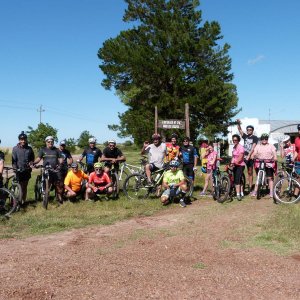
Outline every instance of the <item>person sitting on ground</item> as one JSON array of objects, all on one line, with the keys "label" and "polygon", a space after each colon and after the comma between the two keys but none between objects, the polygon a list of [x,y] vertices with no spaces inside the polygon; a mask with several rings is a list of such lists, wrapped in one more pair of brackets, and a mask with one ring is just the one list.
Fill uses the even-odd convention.
[{"label": "person sitting on ground", "polygon": [[182,195],[181,196],[179,203],[181,207],[186,207],[186,204],[184,199],[187,190],[187,186],[186,181],[184,175],[182,171],[178,169],[179,165],[179,161],[173,160],[169,163],[170,169],[164,174],[163,181],[163,188],[165,189],[161,197],[161,201],[163,205],[165,205],[169,203],[170,199],[175,198],[173,197]]},{"label": "person sitting on ground", "polygon": [[204,196],[206,195],[206,191],[208,187],[208,186],[210,182],[211,190],[212,191],[213,191],[212,180],[213,173],[216,169],[217,156],[217,152],[214,150],[213,143],[209,143],[208,147],[207,147],[205,152],[203,155],[202,159],[207,159],[207,163],[206,168],[202,167],[202,172],[205,173],[205,182],[204,187],[201,193],[200,192],[200,196]]},{"label": "person sitting on ground", "polygon": [[[270,194],[270,198],[273,198],[274,173],[274,169],[276,165],[277,159],[276,147],[268,142],[269,136],[267,133],[263,133],[260,138],[260,144],[256,145],[256,146],[253,153],[252,154],[251,159],[263,160],[270,161],[265,163],[266,168],[265,166],[266,177],[268,181],[269,188]],[[255,186],[254,190],[251,194],[251,196],[256,197],[258,186],[256,183]],[[256,172],[258,172],[259,164],[259,162],[255,162],[255,166]]]},{"label": "person sitting on ground", "polygon": [[160,134],[153,134],[152,137],[153,143],[151,144],[150,145],[148,141],[145,141],[142,149],[141,152],[142,155],[146,153],[148,154],[148,158],[149,162],[145,167],[145,170],[148,181],[148,185],[146,185],[150,187],[154,185],[153,184],[151,180],[151,172],[153,172],[162,168],[163,168],[164,164],[164,160],[166,155],[166,144],[162,143]]},{"label": "person sitting on ground", "polygon": [[86,200],[94,198],[97,195],[101,194],[105,194],[109,195],[113,192],[112,183],[111,179],[110,178],[107,173],[104,172],[104,165],[102,162],[98,162],[94,164],[94,172],[91,173],[88,180],[86,194]]},{"label": "person sitting on ground", "polygon": [[94,171],[94,163],[98,162],[102,155],[102,151],[98,148],[96,146],[96,138],[92,137],[88,139],[89,143],[89,147],[85,148],[83,152],[80,156],[78,160],[78,162],[81,162],[82,161],[84,157],[86,157],[87,171],[88,175],[89,174]]},{"label": "person sitting on ground", "polygon": [[119,167],[119,163],[123,161],[126,161],[126,158],[120,149],[116,147],[116,141],[114,140],[109,140],[108,142],[108,146],[105,148],[104,148],[102,156],[100,160],[101,162],[105,162],[105,167],[104,171],[107,173],[109,172],[112,166],[112,164],[118,173]]},{"label": "person sitting on ground", "polygon": [[166,162],[169,162],[173,160],[178,158],[180,146],[177,143],[178,134],[174,133],[171,135],[171,142],[167,143],[166,144],[167,153],[166,156]]},{"label": "person sitting on ground", "polygon": [[66,178],[65,176],[64,185],[65,189],[67,193],[66,192],[66,197],[69,198],[74,198],[81,194],[82,192],[83,185],[85,180],[88,180],[89,176],[83,172],[84,171],[78,169],[78,164],[74,162],[74,163],[71,164],[71,171],[68,172]]}]

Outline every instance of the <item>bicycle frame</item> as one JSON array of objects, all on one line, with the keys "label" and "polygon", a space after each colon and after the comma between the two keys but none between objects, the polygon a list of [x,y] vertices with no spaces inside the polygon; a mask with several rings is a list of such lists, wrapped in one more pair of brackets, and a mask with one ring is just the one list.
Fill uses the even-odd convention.
[{"label": "bicycle frame", "polygon": [[146,163],[146,159],[145,158],[141,158],[143,159],[140,159],[140,164],[139,166],[130,164],[125,162],[125,161],[122,163],[119,174],[119,182],[120,180],[121,182],[124,171],[128,171],[130,174],[139,173],[144,173],[144,168]]}]

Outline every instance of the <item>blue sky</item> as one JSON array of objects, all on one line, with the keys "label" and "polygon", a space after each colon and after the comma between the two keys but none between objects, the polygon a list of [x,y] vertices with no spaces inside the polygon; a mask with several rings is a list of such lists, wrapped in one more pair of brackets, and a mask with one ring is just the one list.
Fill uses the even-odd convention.
[{"label": "blue sky", "polygon": [[[58,138],[78,138],[82,130],[87,130],[101,142],[111,138],[118,139],[115,132],[107,130],[107,124],[118,123],[118,113],[126,110],[113,91],[106,91],[101,85],[103,75],[98,67],[100,62],[96,53],[106,39],[117,36],[118,32],[132,26],[123,22],[122,17],[127,4],[122,0],[0,0],[0,97],[1,127],[0,136],[2,147],[15,145],[20,130],[27,130],[28,126],[37,127],[40,116],[38,110],[41,106],[45,110],[42,114],[42,121],[58,129]],[[300,96],[299,82],[300,56],[300,41],[299,37],[300,19],[298,15],[300,8],[300,1],[292,0],[283,2],[278,0],[243,0],[203,0],[200,5],[203,20],[215,20],[220,23],[225,42],[231,44],[232,71],[235,75],[234,82],[237,86],[240,106],[242,110],[238,117],[256,117],[262,119],[283,119],[300,120],[297,110]]]}]

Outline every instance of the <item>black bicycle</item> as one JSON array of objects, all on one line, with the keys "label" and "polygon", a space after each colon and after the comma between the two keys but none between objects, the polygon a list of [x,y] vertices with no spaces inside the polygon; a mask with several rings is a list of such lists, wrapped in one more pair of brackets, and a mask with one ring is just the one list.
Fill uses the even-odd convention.
[{"label": "black bicycle", "polygon": [[40,174],[37,176],[34,188],[35,196],[35,201],[42,201],[43,206],[46,210],[48,208],[49,196],[51,187],[50,184],[50,173],[53,172],[58,172],[58,171],[54,169],[48,164],[44,166],[40,165],[36,166],[36,168],[40,168],[41,170]]},{"label": "black bicycle", "polygon": [[[14,168],[10,167],[4,167],[4,172],[5,176],[4,179],[3,186],[0,190],[0,212],[6,216],[8,216],[19,209],[21,204],[22,204],[22,191],[21,186],[19,183],[18,175],[19,177],[20,170],[15,170]],[[9,175],[9,171],[14,171],[14,173]]]}]

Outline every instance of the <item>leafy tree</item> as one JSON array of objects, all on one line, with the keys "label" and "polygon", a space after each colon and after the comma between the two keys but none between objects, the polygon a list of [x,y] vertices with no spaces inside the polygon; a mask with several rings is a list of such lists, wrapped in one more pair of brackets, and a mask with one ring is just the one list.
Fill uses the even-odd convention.
[{"label": "leafy tree", "polygon": [[89,138],[93,137],[93,135],[91,135],[89,131],[86,130],[82,132],[79,137],[77,141],[77,145],[79,148],[83,148],[88,146],[88,142]]},{"label": "leafy tree", "polygon": [[125,0],[128,6],[123,17],[124,22],[134,22],[134,27],[125,31],[121,31],[117,37],[108,39],[98,51],[98,56],[101,61],[100,68],[106,76],[101,83],[107,89],[114,88],[121,100],[129,108],[126,112],[119,115],[120,125],[109,125],[110,129],[118,131],[120,137],[132,136],[138,145],[153,133],[154,115],[154,107],[158,106],[159,119],[184,119],[184,104],[189,102],[190,110],[190,125],[191,137],[196,138],[200,133],[210,137],[218,133],[226,133],[231,120],[238,112],[237,105],[238,99],[235,85],[232,83],[231,60],[228,54],[230,46],[226,43],[221,43],[222,38],[220,25],[215,21],[202,24],[201,11],[197,10],[199,5],[199,0]]},{"label": "leafy tree", "polygon": [[73,138],[67,138],[69,139],[65,139],[66,143],[66,148],[72,153],[74,153],[76,149],[76,140]]},{"label": "leafy tree", "polygon": [[34,130],[33,127],[29,126],[28,127],[29,130],[26,132],[28,136],[28,141],[32,146],[34,148],[38,150],[39,149],[44,146],[45,146],[45,139],[48,135],[53,137],[55,142],[57,142],[58,141],[57,136],[57,130],[47,123],[46,124],[42,123],[39,123],[38,127]]}]

